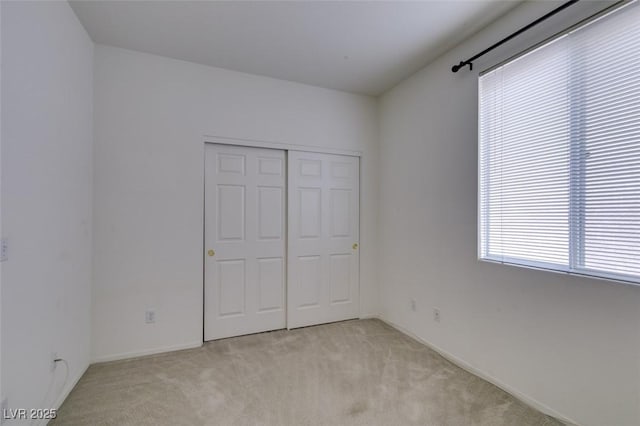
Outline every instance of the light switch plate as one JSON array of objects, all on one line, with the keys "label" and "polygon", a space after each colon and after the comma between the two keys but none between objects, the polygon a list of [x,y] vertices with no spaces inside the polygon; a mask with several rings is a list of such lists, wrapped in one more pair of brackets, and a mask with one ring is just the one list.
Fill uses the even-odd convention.
[{"label": "light switch plate", "polygon": [[2,238],[0,241],[0,262],[3,262],[8,260],[8,242],[6,238]]}]

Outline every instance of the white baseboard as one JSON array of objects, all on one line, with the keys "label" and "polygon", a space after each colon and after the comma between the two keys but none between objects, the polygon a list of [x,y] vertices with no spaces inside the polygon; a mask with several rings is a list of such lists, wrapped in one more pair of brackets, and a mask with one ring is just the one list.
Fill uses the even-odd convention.
[{"label": "white baseboard", "polygon": [[376,318],[404,334],[418,341],[436,352],[444,358],[457,366],[482,379],[498,387],[523,403],[570,426],[576,426],[579,424],[533,398],[504,383],[488,374],[471,365],[465,361],[421,338],[403,327],[396,324],[380,316],[372,316],[368,318]]},{"label": "white baseboard", "polygon": [[114,361],[127,359],[156,354],[181,350],[197,348],[203,345],[202,341],[169,346],[130,352],[115,354],[94,357],[90,363],[98,363]]}]

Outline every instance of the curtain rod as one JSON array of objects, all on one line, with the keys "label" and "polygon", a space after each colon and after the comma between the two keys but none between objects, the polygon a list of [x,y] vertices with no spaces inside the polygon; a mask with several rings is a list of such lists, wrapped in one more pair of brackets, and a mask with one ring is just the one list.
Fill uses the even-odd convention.
[{"label": "curtain rod", "polygon": [[524,32],[535,26],[563,10],[576,3],[581,0],[571,0],[564,3],[543,16],[523,27],[477,54],[466,60],[462,61],[458,64],[452,67],[452,72],[457,73],[462,68],[467,65],[469,66],[469,70],[473,70],[473,61],[498,47]]},{"label": "curtain rod", "polygon": [[565,29],[556,33],[549,37],[535,44],[524,50],[509,57],[502,61],[495,64],[479,73],[481,76],[494,70],[499,67],[520,57],[527,54],[532,51],[561,37],[577,29],[601,18],[619,9],[636,3],[639,0],[620,0],[611,5]]}]

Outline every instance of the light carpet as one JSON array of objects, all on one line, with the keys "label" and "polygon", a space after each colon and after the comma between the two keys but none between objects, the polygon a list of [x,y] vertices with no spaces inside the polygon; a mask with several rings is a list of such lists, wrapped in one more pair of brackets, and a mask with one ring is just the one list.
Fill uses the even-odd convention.
[{"label": "light carpet", "polygon": [[112,425],[116,426],[171,425],[425,425],[434,426],[487,425],[548,426],[562,424],[527,406],[493,385],[452,364],[432,350],[378,320],[355,320],[288,331],[284,330],[209,342],[199,348],[128,360],[91,365],[61,408],[57,419],[51,425]]}]

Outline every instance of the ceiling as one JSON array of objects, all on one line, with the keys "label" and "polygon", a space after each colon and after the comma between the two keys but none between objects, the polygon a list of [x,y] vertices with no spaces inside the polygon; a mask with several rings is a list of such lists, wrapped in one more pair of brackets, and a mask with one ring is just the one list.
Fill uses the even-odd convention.
[{"label": "ceiling", "polygon": [[227,69],[367,95],[379,95],[418,70],[433,59],[517,5],[519,1],[476,0],[472,1],[447,0],[435,1],[343,1],[339,2],[317,1],[93,1],[70,1],[72,7],[94,42],[140,51]]}]

